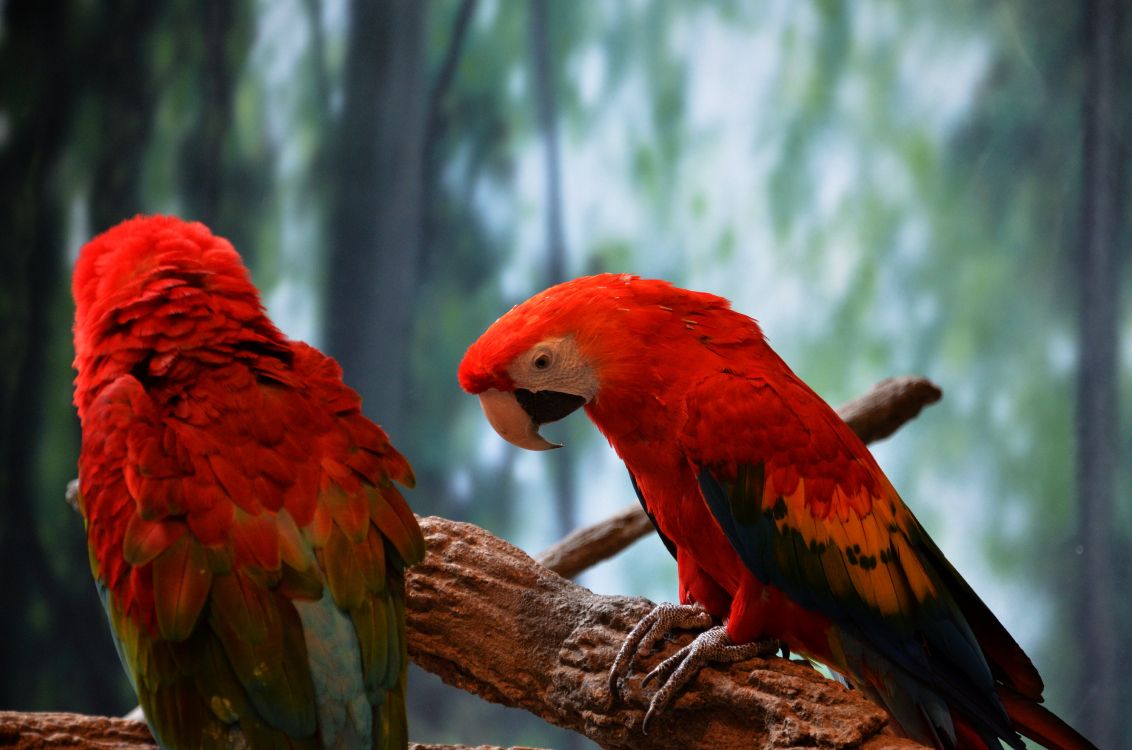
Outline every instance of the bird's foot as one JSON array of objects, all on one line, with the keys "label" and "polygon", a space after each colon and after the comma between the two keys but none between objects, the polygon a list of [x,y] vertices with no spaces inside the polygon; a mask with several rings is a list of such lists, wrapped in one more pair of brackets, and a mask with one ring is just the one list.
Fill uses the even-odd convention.
[{"label": "bird's foot", "polygon": [[610,695],[615,702],[618,698],[618,681],[626,677],[637,653],[651,651],[657,642],[675,628],[692,629],[703,629],[711,627],[714,621],[711,615],[705,610],[697,606],[663,603],[658,605],[639,621],[623,642],[615,658],[610,671],[608,684]]},{"label": "bird's foot", "polygon": [[776,653],[781,645],[777,640],[770,639],[734,645],[724,626],[716,626],[698,635],[694,640],[657,666],[642,680],[642,687],[655,679],[663,681],[652,698],[642,724],[642,732],[646,734],[651,720],[668,706],[679,691],[697,675],[704,666],[710,663],[731,663],[755,657],[764,657]]}]

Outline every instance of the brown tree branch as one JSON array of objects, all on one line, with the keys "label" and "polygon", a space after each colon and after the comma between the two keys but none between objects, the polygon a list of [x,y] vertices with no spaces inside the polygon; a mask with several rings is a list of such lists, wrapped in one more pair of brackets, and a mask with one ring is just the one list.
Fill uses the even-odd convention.
[{"label": "brown tree branch", "polygon": [[156,746],[145,722],[112,717],[91,716],[69,713],[51,713],[0,711],[0,747],[16,750],[37,750],[62,747],[79,749],[154,750]]},{"label": "brown tree branch", "polygon": [[[920,413],[923,408],[939,400],[943,392],[926,378],[906,376],[884,380],[876,384],[870,391],[838,408],[838,413],[867,444],[889,436]],[[616,554],[652,530],[652,525],[639,504],[632,504],[606,520],[573,532],[538,555],[536,560],[565,578],[573,578],[586,569]]]},{"label": "brown tree branch", "polygon": [[599,596],[553,573],[510,544],[473,525],[428,516],[421,521],[429,551],[427,559],[408,573],[409,647],[412,660],[450,684],[495,702],[527,710],[554,724],[582,733],[606,748],[710,749],[819,747],[832,748],[910,748],[919,746],[887,735],[887,714],[861,695],[821,676],[811,666],[778,658],[749,660],[718,669],[705,669],[667,711],[656,717],[649,736],[641,733],[641,722],[652,692],[639,687],[643,673],[692,639],[689,632],[663,644],[658,652],[639,660],[620,701],[612,705],[605,680],[617,649],[634,624],[654,606],[643,598]]},{"label": "brown tree branch", "polygon": [[928,379],[917,376],[901,376],[880,381],[868,392],[839,407],[837,412],[861,438],[866,443],[876,442],[890,436],[906,423],[914,418],[926,407],[940,400],[942,396],[942,390]]},{"label": "brown tree branch", "polygon": [[[642,734],[641,723],[651,693],[639,687],[643,673],[692,639],[689,632],[663,643],[657,653],[640,658],[617,704],[612,704],[605,681],[616,650],[633,625],[654,606],[643,598],[599,596],[556,575],[510,544],[473,525],[428,516],[421,521],[429,551],[427,559],[407,572],[409,648],[412,659],[450,684],[499,703],[528,710],[550,722],[581,733],[612,750],[647,747],[662,750],[778,748],[914,748],[920,746],[889,735],[887,714],[860,694],[821,676],[808,665],[778,658],[756,659],[704,670],[670,708],[656,718],[650,735]],[[142,722],[73,715],[0,713],[0,745],[22,748],[52,747],[150,749]]]},{"label": "brown tree branch", "polygon": [[[777,658],[750,660],[703,671],[666,712],[654,718],[653,732],[645,736],[640,727],[651,693],[639,686],[642,675],[693,637],[689,632],[663,643],[657,653],[640,658],[617,704],[612,702],[605,682],[616,650],[634,624],[654,606],[643,598],[599,596],[566,580],[506,542],[473,525],[428,516],[421,521],[430,555],[407,573],[409,649],[412,659],[450,684],[495,702],[525,709],[557,725],[582,733],[606,748],[712,749],[747,748],[915,748],[919,745],[892,736],[886,713],[859,694],[821,676],[806,664]],[[143,723],[73,715],[0,713],[0,744],[32,749],[67,744],[82,748],[152,748]],[[868,394],[841,408],[841,413],[866,441],[883,438],[940,396],[939,389],[923,379],[903,378],[882,382]],[[630,514],[622,514],[621,527],[639,522]]]},{"label": "brown tree branch", "polygon": [[[0,711],[0,747],[16,750],[46,750],[64,748],[75,750],[158,750],[144,721],[112,717],[87,716],[73,713]],[[495,746],[435,745],[410,743],[409,750],[505,750]],[[532,750],[520,748],[509,748],[506,750]]]},{"label": "brown tree branch", "polygon": [[655,529],[638,502],[626,506],[612,516],[595,524],[577,529],[536,556],[536,561],[565,578],[572,579],[587,569],[617,554]]}]

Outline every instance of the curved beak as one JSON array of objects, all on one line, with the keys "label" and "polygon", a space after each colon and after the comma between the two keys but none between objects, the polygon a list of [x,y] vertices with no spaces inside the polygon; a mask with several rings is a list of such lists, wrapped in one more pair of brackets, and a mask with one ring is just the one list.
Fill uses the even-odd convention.
[{"label": "curved beak", "polygon": [[539,425],[560,419],[583,405],[586,400],[580,396],[550,391],[533,392],[523,389],[512,392],[490,389],[479,394],[481,406],[489,422],[498,434],[510,443],[527,450],[546,450],[563,447],[544,438],[539,433]]}]

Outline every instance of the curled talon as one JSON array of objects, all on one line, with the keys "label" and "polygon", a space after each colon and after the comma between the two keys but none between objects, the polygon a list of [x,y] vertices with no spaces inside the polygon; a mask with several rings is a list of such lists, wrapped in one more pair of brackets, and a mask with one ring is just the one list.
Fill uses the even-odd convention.
[{"label": "curled talon", "polygon": [[694,640],[658,665],[642,680],[642,687],[654,679],[665,678],[654,695],[642,724],[642,732],[646,734],[652,718],[667,708],[679,691],[697,675],[704,666],[710,663],[730,663],[756,657],[765,657],[777,652],[781,644],[776,640],[770,639],[734,645],[724,626],[716,626],[698,635]]},{"label": "curled talon", "polygon": [[669,675],[683,662],[687,655],[689,646],[685,646],[659,664],[648,673],[641,681],[641,687],[644,688],[655,679],[665,678]]},{"label": "curled talon", "polygon": [[[759,324],[718,295],[682,289],[662,280],[606,272],[558,284],[505,312],[466,352],[457,373],[462,388],[479,397],[487,418],[503,438],[521,447],[542,451],[556,446],[538,434],[540,427],[582,407],[624,462],[637,497],[676,563],[682,598],[702,603],[742,639],[751,634],[789,638],[794,648],[844,674],[890,711],[894,730],[926,746],[1023,748],[1022,734],[1052,749],[1095,750],[1094,745],[1042,706],[1043,681],[1028,656],[942,555],[863,444],[908,417],[895,417],[881,430],[869,429],[859,415],[916,411],[940,397],[939,388],[919,378],[888,382],[868,398],[887,402],[881,409],[855,402],[844,414],[858,425],[855,431],[789,368],[769,344]],[[632,632],[609,674],[612,696],[643,641],[652,645],[662,615],[655,613]],[[670,698],[673,688],[698,667],[695,647],[668,675],[649,712],[650,719]],[[703,623],[706,616],[687,606],[673,609]]]},{"label": "curled talon", "polygon": [[610,695],[614,701],[618,700],[618,679],[627,676],[636,653],[651,651],[655,644],[675,628],[690,629],[703,629],[711,626],[714,620],[708,612],[697,606],[663,603],[658,605],[637,623],[623,642],[615,658],[611,668],[608,683]]}]

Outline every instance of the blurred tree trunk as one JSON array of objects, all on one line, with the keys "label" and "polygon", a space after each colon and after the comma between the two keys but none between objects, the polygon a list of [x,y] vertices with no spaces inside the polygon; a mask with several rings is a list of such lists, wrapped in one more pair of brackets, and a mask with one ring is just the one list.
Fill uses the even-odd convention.
[{"label": "blurred tree trunk", "polygon": [[256,278],[257,262],[266,249],[264,226],[272,223],[271,209],[278,158],[272,139],[265,137],[244,144],[236,137],[235,110],[238,89],[254,36],[256,19],[253,6],[248,3],[232,3],[227,0],[209,0],[193,7],[192,23],[186,24],[186,41],[193,51],[192,73],[198,93],[194,126],[179,149],[181,164],[178,192],[185,197],[187,218],[202,221],[233,243]]},{"label": "blurred tree trunk", "polygon": [[[66,59],[72,70],[70,87],[44,88],[76,110],[80,102],[94,112],[98,136],[88,157],[90,166],[89,203],[90,230],[97,233],[144,210],[145,203],[140,192],[143,161],[150,138],[157,95],[150,56],[160,8],[144,0],[118,0],[97,5],[88,34],[71,45],[79,51]],[[105,711],[123,710],[123,694],[109,686],[126,685],[86,563],[86,553],[80,524],[73,525],[79,539],[72,544],[54,546],[53,556],[72,560],[79,578],[59,585],[50,614],[59,631],[52,636],[57,643],[77,632],[87,633],[88,648],[59,651],[79,659],[73,663],[46,663],[41,653],[30,673],[45,672],[54,680],[66,680],[67,690],[55,691],[54,700],[71,706],[75,700]],[[56,303],[70,307],[65,298],[69,271],[58,261],[50,270]],[[40,492],[55,501],[51,512],[70,515],[69,508],[58,506],[57,488],[49,486]],[[47,408],[39,395],[31,403],[40,414]],[[66,186],[57,183],[50,186],[56,196],[62,196]],[[63,259],[62,237],[57,238],[56,258]],[[55,331],[53,336],[69,338],[69,329]],[[67,16],[74,19],[81,11],[72,5]],[[72,416],[73,430],[78,433],[77,420]],[[65,226],[62,214],[54,220]]]},{"label": "blurred tree trunk", "polygon": [[546,199],[547,283],[551,285],[565,281],[565,242],[562,218],[562,194],[560,169],[557,102],[549,25],[549,11],[548,0],[531,0],[531,46],[534,74],[534,88],[538,121],[544,144],[546,179]]},{"label": "blurred tree trunk", "polygon": [[322,3],[318,0],[303,0],[303,7],[304,14],[311,31],[311,54],[315,84],[315,96],[318,106],[318,113],[322,121],[329,117],[330,107],[330,84],[327,70],[325,44],[325,29],[322,19]]},{"label": "blurred tree trunk", "polygon": [[[152,94],[145,51],[156,12],[151,3],[124,1],[84,9],[66,2],[10,3],[4,9],[5,40],[0,67],[10,77],[3,89],[12,130],[0,160],[0,205],[8,212],[3,300],[4,359],[10,369],[4,379],[0,423],[0,570],[7,571],[5,593],[20,606],[6,617],[0,652],[7,676],[2,699],[7,706],[42,703],[44,696],[101,710],[115,710],[117,694],[106,686],[121,675],[88,571],[81,527],[58,502],[58,488],[39,486],[35,475],[40,451],[49,435],[77,434],[77,424],[46,424],[44,414],[53,412],[46,400],[58,398],[59,360],[60,339],[69,339],[69,308],[64,251],[67,189],[60,168],[62,155],[81,103],[91,115],[99,138],[90,159],[90,221],[97,231],[139,210],[137,191],[142,153],[149,134]],[[57,645],[76,632],[86,633],[92,647],[72,652]],[[42,543],[44,524],[75,538],[58,541],[49,554]],[[72,450],[72,439],[50,444]],[[84,26],[64,22],[79,17],[90,23]],[[48,694],[37,686],[55,684]],[[69,522],[55,523],[55,519],[65,514]]]},{"label": "blurred tree trunk", "polygon": [[[538,122],[544,145],[546,192],[546,283],[549,287],[566,279],[565,242],[562,218],[562,193],[559,157],[557,104],[552,63],[553,59],[549,29],[549,9],[547,0],[531,0],[530,15],[530,32],[534,88]],[[549,458],[552,468],[559,538],[574,529],[577,503],[574,453],[560,450]]]},{"label": "blurred tree trunk", "polygon": [[462,0],[458,9],[444,57],[431,88],[426,113],[422,158],[423,162],[421,248],[418,261],[419,272],[425,277],[434,271],[433,225],[437,215],[437,199],[441,182],[440,147],[447,131],[448,119],[447,102],[471,21],[477,5],[477,0]]},{"label": "blurred tree trunk", "polygon": [[63,92],[70,90],[72,73],[63,49],[65,3],[58,0],[12,1],[3,6],[3,41],[0,50],[0,75],[3,79],[3,109],[8,115],[11,129],[0,152],[0,209],[4,216],[4,273],[0,275],[0,354],[5,364],[0,382],[0,560],[6,600],[18,604],[6,613],[0,631],[0,658],[6,677],[0,684],[0,706],[27,705],[28,687],[14,675],[33,675],[35,662],[50,648],[55,632],[52,623],[33,623],[33,610],[46,608],[59,596],[36,526],[33,470],[47,349],[49,312],[61,293],[63,207],[51,187],[74,103]]},{"label": "blurred tree trunk", "polygon": [[251,250],[250,244],[230,236],[232,228],[218,225],[225,174],[225,143],[231,128],[233,112],[235,82],[247,51],[246,21],[239,15],[247,10],[246,6],[222,0],[206,0],[197,5],[192,17],[193,23],[183,31],[190,43],[199,46],[196,63],[197,92],[196,121],[180,150],[182,181],[181,189],[186,203],[186,218],[201,221],[229,237],[244,256]]},{"label": "blurred tree trunk", "polygon": [[1077,641],[1080,651],[1079,703],[1084,711],[1079,728],[1100,747],[1117,747],[1122,676],[1115,610],[1118,578],[1113,551],[1114,503],[1118,457],[1117,319],[1121,245],[1120,186],[1123,160],[1118,135],[1120,78],[1118,52],[1121,35],[1116,0],[1091,0],[1087,7],[1086,56],[1087,61],[1084,112],[1083,176],[1079,254],[1079,351],[1077,385],[1077,480],[1079,511],[1078,545],[1081,552]]},{"label": "blurred tree trunk", "polygon": [[343,111],[332,143],[333,187],[329,234],[330,242],[325,321],[327,350],[344,368],[347,381],[362,394],[364,412],[383,425],[395,439],[403,433],[403,408],[407,377],[411,310],[416,288],[421,219],[422,139],[427,92],[424,30],[427,4],[421,0],[353,0],[345,70]]},{"label": "blurred tree trunk", "polygon": [[98,233],[142,211],[143,205],[139,192],[142,163],[152,128],[156,94],[148,53],[158,5],[144,0],[120,0],[102,6],[93,42],[84,56],[83,70],[90,70],[93,79],[90,92],[98,112],[100,141],[94,155],[90,193],[90,218],[93,231]]},{"label": "blurred tree trunk", "polygon": [[[420,250],[417,260],[417,288],[422,291],[420,298],[413,300],[413,317],[418,323],[413,335],[421,335],[421,320],[430,321],[436,317],[435,301],[438,288],[444,288],[449,280],[459,275],[457,255],[458,249],[436,239],[468,232],[470,226],[453,218],[446,203],[442,175],[445,151],[454,141],[469,135],[462,130],[448,140],[448,123],[458,102],[459,90],[453,86],[478,0],[462,0],[454,13],[443,56],[430,85],[422,139],[421,176]],[[422,372],[419,364],[413,375],[415,386],[405,401],[418,419],[405,425],[405,449],[413,452],[418,490],[413,502],[414,510],[453,517],[461,516],[449,476],[451,465],[428,461],[428,447],[433,441],[429,432],[430,420],[419,416],[437,408],[437,389],[442,387],[447,396],[439,401],[448,405],[462,396],[449,390],[452,384],[452,372],[438,373],[434,367]],[[509,495],[500,483],[499,501],[493,509],[510,508]],[[469,128],[469,122],[461,121],[462,128]],[[437,253],[437,246],[442,244],[445,250]],[[413,450],[416,445],[422,448],[420,452]],[[448,262],[434,262],[438,257]]]}]

